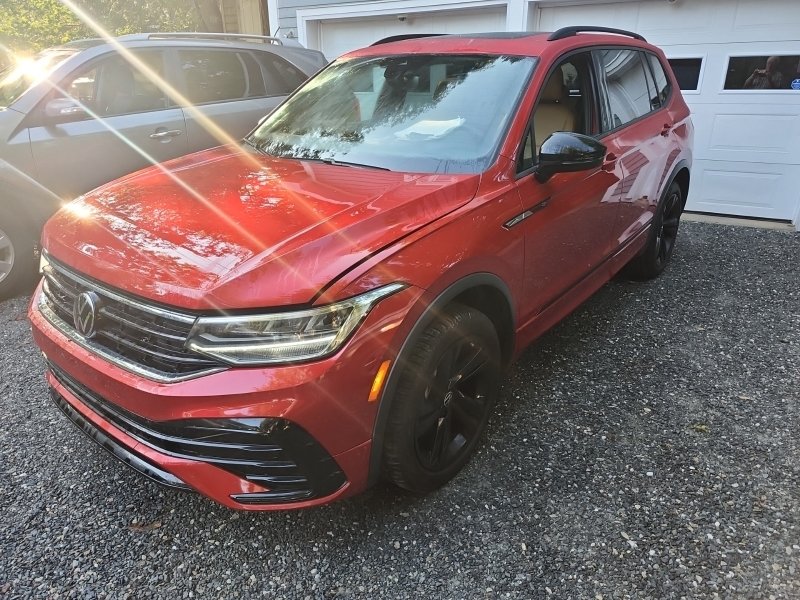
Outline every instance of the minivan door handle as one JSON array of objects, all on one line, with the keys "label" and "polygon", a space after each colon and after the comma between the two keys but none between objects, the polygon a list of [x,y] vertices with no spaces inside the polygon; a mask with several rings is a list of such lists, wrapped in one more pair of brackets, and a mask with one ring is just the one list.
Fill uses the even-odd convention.
[{"label": "minivan door handle", "polygon": [[176,129],[172,130],[160,129],[148,136],[152,139],[166,141],[174,137],[176,137],[182,134],[182,130]]}]

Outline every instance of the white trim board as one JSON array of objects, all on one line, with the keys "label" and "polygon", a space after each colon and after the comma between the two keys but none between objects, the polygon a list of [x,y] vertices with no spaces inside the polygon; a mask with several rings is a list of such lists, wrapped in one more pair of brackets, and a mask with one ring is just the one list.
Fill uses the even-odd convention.
[{"label": "white trim board", "polygon": [[[390,0],[385,1],[310,7],[296,10],[298,37],[300,43],[307,47],[319,49],[320,45],[318,22],[324,20],[346,20],[356,18],[374,17],[413,13],[444,12],[454,10],[464,10],[494,7],[501,7],[506,10],[507,20],[507,28],[514,4],[526,4],[521,0]],[[513,10],[515,20],[523,13]],[[524,20],[513,29],[518,30],[522,28]]]}]

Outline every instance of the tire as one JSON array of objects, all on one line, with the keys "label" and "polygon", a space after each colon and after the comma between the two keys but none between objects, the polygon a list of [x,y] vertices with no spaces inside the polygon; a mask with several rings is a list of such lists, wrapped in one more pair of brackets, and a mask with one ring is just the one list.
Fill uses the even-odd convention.
[{"label": "tire", "polygon": [[0,208],[0,300],[7,298],[21,291],[34,280],[36,273],[36,262],[35,253],[36,237],[32,228],[26,222],[22,221],[9,210],[5,208]]},{"label": "tire", "polygon": [[457,474],[468,461],[485,429],[499,390],[501,376],[500,345],[494,325],[483,313],[463,305],[453,304],[429,326],[401,359],[402,368],[391,407],[384,443],[382,474],[396,485],[414,493],[423,494],[439,488]]},{"label": "tire", "polygon": [[651,230],[644,250],[631,261],[626,268],[626,276],[636,280],[648,280],[658,277],[664,270],[671,259],[677,237],[684,202],[683,193],[679,185],[674,181],[666,191],[658,205],[654,216]]}]

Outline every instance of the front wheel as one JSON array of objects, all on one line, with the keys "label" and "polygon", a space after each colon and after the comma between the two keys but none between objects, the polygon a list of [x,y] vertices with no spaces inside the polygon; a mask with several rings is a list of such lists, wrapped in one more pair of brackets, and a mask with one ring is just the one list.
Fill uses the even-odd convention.
[{"label": "front wheel", "polygon": [[404,357],[387,427],[383,456],[383,475],[400,487],[416,493],[425,493],[440,487],[458,473],[468,461],[486,426],[499,389],[501,374],[499,340],[491,320],[482,313],[469,307],[453,304],[426,329]]},{"label": "front wheel", "polygon": [[632,279],[643,280],[653,279],[662,273],[672,256],[676,242],[684,200],[681,187],[674,181],[667,190],[656,209],[647,243],[643,251],[628,264],[627,273]]},{"label": "front wheel", "polygon": [[8,298],[22,289],[24,285],[32,281],[36,270],[34,251],[36,238],[29,227],[10,211],[6,209],[0,209],[0,299]]}]

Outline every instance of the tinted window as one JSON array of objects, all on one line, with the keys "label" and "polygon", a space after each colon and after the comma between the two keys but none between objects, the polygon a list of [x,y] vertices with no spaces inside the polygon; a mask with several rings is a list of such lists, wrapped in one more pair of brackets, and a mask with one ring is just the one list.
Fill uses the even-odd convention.
[{"label": "tinted window", "polygon": [[659,100],[661,105],[665,104],[671,90],[671,84],[662,64],[656,55],[649,53],[644,53],[648,60],[654,76]]},{"label": "tinted window", "polygon": [[[121,57],[115,55],[102,61],[64,82],[60,86],[66,96],[77,99],[92,112],[100,116],[112,116],[163,109],[170,105],[166,96],[153,81],[150,73],[141,71]],[[137,57],[155,77],[164,77],[163,58],[161,52],[138,52]]]},{"label": "tinted window", "polygon": [[266,95],[265,84],[260,66],[253,56],[248,53],[241,53],[239,55],[243,61],[247,72],[248,88],[245,93],[245,97],[262,97]]},{"label": "tinted window", "polygon": [[[246,60],[249,54],[230,51],[183,50],[178,54],[186,85],[186,96],[193,104],[200,104],[235,100],[258,95],[258,81],[252,86],[247,74]],[[261,93],[263,96],[263,85]]]},{"label": "tinted window", "polygon": [[265,53],[259,53],[259,59],[266,73],[266,93],[271,96],[276,95],[287,95],[292,92],[302,84],[308,78],[304,73],[286,61],[271,54]]},{"label": "tinted window", "polygon": [[729,90],[753,90],[800,89],[800,55],[789,55],[787,56],[761,56],[731,57],[729,60],[724,89]]},{"label": "tinted window", "polygon": [[648,90],[648,96],[650,100],[650,104],[651,110],[655,110],[661,107],[662,103],[656,82],[655,81],[653,71],[649,65],[647,56],[642,53],[641,58],[643,62],[646,82]]},{"label": "tinted window", "polygon": [[652,100],[647,82],[646,67],[639,51],[620,49],[594,51],[600,67],[601,112],[603,131],[614,129],[648,113],[652,110]]},{"label": "tinted window", "polygon": [[669,59],[669,63],[677,80],[680,89],[687,91],[695,91],[699,89],[699,80],[702,64],[702,58],[677,58],[675,59]]},{"label": "tinted window", "polygon": [[534,67],[535,59],[504,56],[420,55],[374,57],[336,61],[270,115],[247,141],[265,154],[309,160],[349,162],[395,170],[432,173],[474,173],[483,171],[493,159],[496,148]]}]

